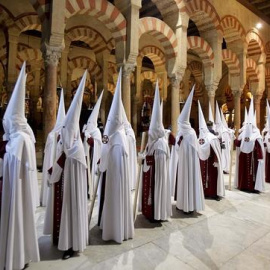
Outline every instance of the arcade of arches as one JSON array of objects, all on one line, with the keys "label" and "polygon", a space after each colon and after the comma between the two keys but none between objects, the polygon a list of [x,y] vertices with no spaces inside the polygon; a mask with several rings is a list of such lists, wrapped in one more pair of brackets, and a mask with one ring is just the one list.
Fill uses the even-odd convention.
[{"label": "arcade of arches", "polygon": [[[158,81],[164,105],[164,127],[172,126],[172,130],[176,132],[178,115],[193,84],[196,83],[195,101],[199,99],[207,115],[209,103],[214,111],[216,100],[223,110],[231,127],[239,128],[243,120],[245,106],[249,105],[250,98],[254,96],[258,127],[264,128],[266,99],[270,99],[270,25],[245,7],[236,0],[128,0],[124,1],[118,0],[0,0],[0,106],[2,115],[24,60],[27,64],[27,92],[26,103],[28,121],[37,129],[42,129],[45,135],[54,127],[57,104],[58,87],[63,87],[67,108],[84,70],[88,69],[88,78],[84,98],[83,110],[88,110],[95,102],[101,90],[105,90],[101,111],[101,119],[105,122],[116,83],[119,67],[123,69],[122,87],[124,107],[136,133],[148,128],[155,82]],[[197,129],[197,102],[194,102],[191,115],[192,125]],[[262,28],[255,28],[260,21]]]}]

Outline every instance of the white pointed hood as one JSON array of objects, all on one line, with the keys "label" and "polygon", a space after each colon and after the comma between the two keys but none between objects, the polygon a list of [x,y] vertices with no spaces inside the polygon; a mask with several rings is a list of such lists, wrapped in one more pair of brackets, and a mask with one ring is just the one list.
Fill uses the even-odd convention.
[{"label": "white pointed hood", "polygon": [[121,101],[122,110],[122,114],[124,126],[125,132],[127,136],[131,136],[136,142],[136,137],[133,129],[130,123],[127,118],[125,110],[122,102]]},{"label": "white pointed hood", "polygon": [[115,92],[113,98],[106,124],[104,132],[104,135],[109,136],[110,136],[120,129],[124,127],[123,114],[122,109],[121,90],[122,69],[123,68],[120,68]]},{"label": "white pointed hood", "polygon": [[100,106],[102,101],[103,93],[105,91],[102,91],[92,111],[88,119],[85,129],[86,130],[89,132],[91,132],[91,130],[93,130],[97,128],[97,122],[100,109]]},{"label": "white pointed hood", "polygon": [[194,85],[189,95],[181,112],[178,118],[178,125],[187,125],[191,127],[190,124],[189,120],[190,116],[191,109],[192,103],[195,87],[195,85]]},{"label": "white pointed hood", "polygon": [[162,121],[162,116],[160,103],[160,99],[158,82],[156,82],[155,95],[154,100],[153,107],[150,124],[149,129],[149,142],[152,141],[154,141],[165,136],[165,132],[164,127]]},{"label": "white pointed hood", "polygon": [[10,99],[3,118],[3,127],[5,132],[4,137],[3,135],[4,140],[9,140],[10,136],[18,131],[22,131],[29,135],[32,141],[35,142],[35,138],[33,132],[31,128],[28,124],[25,115],[25,97],[26,79],[26,75],[25,71],[26,67],[25,61],[22,66],[21,70]]},{"label": "white pointed hood", "polygon": [[209,122],[210,120],[213,124],[213,130],[216,131],[216,127],[214,119],[212,110],[210,101],[209,104],[209,112],[208,116]]},{"label": "white pointed hood", "polygon": [[61,136],[63,144],[65,149],[69,149],[73,146],[74,142],[75,141],[80,139],[80,132],[79,121],[84,92],[87,73],[87,71],[85,71],[83,76],[81,80],[75,95],[72,101],[65,118],[64,125],[61,132]]},{"label": "white pointed hood", "polygon": [[224,129],[224,124],[222,123],[221,116],[218,104],[216,101],[216,105],[215,120],[216,130],[215,130],[218,134],[220,136]]},{"label": "white pointed hood", "polygon": [[242,133],[241,135],[240,133],[239,139],[241,139],[240,151],[247,154],[253,151],[255,143],[255,141],[258,139],[262,139],[261,135],[257,127],[255,126],[254,125],[254,112],[253,99],[252,97],[251,101],[248,115],[246,121],[245,127]]},{"label": "white pointed hood", "polygon": [[63,87],[61,90],[60,99],[59,103],[57,116],[56,123],[54,127],[53,132],[55,132],[60,131],[63,125],[65,118],[65,109],[64,98]]},{"label": "white pointed hood", "polygon": [[210,155],[210,146],[211,140],[216,139],[217,137],[209,131],[201,108],[200,102],[198,100],[198,104],[199,122],[199,153],[200,159],[204,160],[208,159],[209,155]]}]

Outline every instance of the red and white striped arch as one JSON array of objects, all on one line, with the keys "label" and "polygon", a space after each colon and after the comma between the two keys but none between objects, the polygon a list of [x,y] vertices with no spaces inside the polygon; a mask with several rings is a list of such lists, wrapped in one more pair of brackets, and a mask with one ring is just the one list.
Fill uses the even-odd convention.
[{"label": "red and white striped arch", "polygon": [[160,66],[165,65],[166,60],[165,57],[164,53],[157,47],[155,46],[145,46],[139,51],[139,55],[142,59],[145,55],[146,56],[149,58],[150,58],[154,65],[156,67]]},{"label": "red and white striped arch", "polygon": [[266,60],[267,65],[269,62],[270,64],[270,41],[268,41],[265,46]]},{"label": "red and white striped arch", "polygon": [[246,32],[243,26],[237,18],[231,15],[225,15],[221,20],[221,25],[224,33],[224,37],[227,43],[229,43],[241,39],[239,40],[245,41],[246,33]]},{"label": "red and white striped arch", "polygon": [[192,74],[195,78],[196,79],[202,79],[202,63],[198,61],[192,61],[188,64],[188,68]]},{"label": "red and white striped arch", "polygon": [[270,90],[270,67],[267,67],[265,70],[265,78],[266,84],[268,89]]},{"label": "red and white striped arch", "polygon": [[185,1],[185,6],[181,8],[180,7],[180,12],[186,12],[189,16],[191,20],[193,20],[200,32],[201,31],[208,31],[214,29],[215,29],[222,32],[222,29],[220,23],[220,18],[214,7],[208,2],[210,1],[202,0],[188,0],[190,1]]},{"label": "red and white striped arch", "polygon": [[[73,89],[77,89],[81,80],[82,79],[79,79],[71,81],[72,90]],[[86,80],[85,87],[86,88],[87,88],[91,91],[93,91],[94,88],[91,82],[92,81]]]},{"label": "red and white striped arch", "polygon": [[77,26],[72,28],[71,28],[66,31],[67,37],[71,40],[69,41],[79,40],[84,42],[87,44],[92,48],[95,53],[99,53],[107,49],[111,51],[114,46],[114,43],[112,43],[106,44],[106,42],[102,35],[99,32],[92,28],[87,26]]},{"label": "red and white striped arch", "polygon": [[19,71],[24,61],[28,61],[29,62],[33,61],[38,62],[42,62],[42,54],[40,50],[39,49],[27,48],[29,49],[25,49],[18,52],[17,55],[16,67]]},{"label": "red and white striped arch", "polygon": [[179,14],[179,10],[185,7],[185,4],[183,0],[168,0],[164,1],[156,0],[152,0],[152,1],[157,7],[163,17],[163,18],[168,16],[172,16],[174,14]]},{"label": "red and white striped arch", "polygon": [[101,79],[102,75],[102,73],[101,69],[98,64],[91,59],[87,57],[83,56],[77,56],[79,57],[75,57],[69,60],[68,65],[69,70],[71,71],[77,68],[87,69],[90,75],[90,76],[94,76],[98,79]]},{"label": "red and white striped arch", "polygon": [[160,42],[164,49],[167,60],[174,58],[177,56],[177,40],[175,35],[171,28],[165,23],[162,21],[156,18],[148,17],[144,17],[139,20],[139,38],[145,33],[149,34],[153,36]]},{"label": "red and white striped arch", "polygon": [[159,78],[155,72],[151,71],[145,71],[143,72],[142,72],[140,76],[141,80],[142,81],[146,80],[150,80],[153,84],[155,84],[158,78],[159,87],[161,90],[163,86],[163,82],[162,78]]},{"label": "red and white striped arch", "polygon": [[24,16],[17,19],[12,27],[18,30],[20,33],[29,30],[34,30],[41,31],[41,23],[37,15],[26,15],[28,16]]},{"label": "red and white striped arch", "polygon": [[198,54],[198,55],[201,59],[205,67],[214,65],[214,54],[212,49],[208,43],[202,38],[197,36],[191,36],[187,38],[188,42],[187,50],[191,50]]},{"label": "red and white striped arch", "polygon": [[246,69],[247,77],[248,77],[250,82],[258,82],[259,80],[258,75],[258,71],[256,62],[251,58],[247,58],[246,61]]},{"label": "red and white striped arch", "polygon": [[261,38],[257,33],[252,30],[248,32],[246,36],[246,40],[248,45],[247,54],[248,52],[248,57],[255,56],[255,55],[259,55],[264,52],[264,46],[263,42]]},{"label": "red and white striped arch", "polygon": [[232,50],[227,49],[223,49],[222,52],[222,59],[227,66],[229,70],[230,75],[233,76],[239,76],[240,74],[240,65],[239,60],[236,54],[231,51]]},{"label": "red and white striped arch", "polygon": [[118,9],[108,1],[104,0],[66,0],[66,4],[65,15],[66,19],[77,14],[81,14],[93,16],[101,22],[105,24],[107,28],[111,31],[114,38],[116,42],[121,41],[126,41],[126,21],[124,17]]}]

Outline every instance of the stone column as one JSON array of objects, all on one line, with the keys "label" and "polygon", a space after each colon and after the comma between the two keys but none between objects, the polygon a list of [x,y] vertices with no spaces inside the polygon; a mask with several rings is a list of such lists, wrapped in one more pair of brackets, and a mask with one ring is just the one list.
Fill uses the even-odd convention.
[{"label": "stone column", "polygon": [[122,97],[123,103],[127,117],[128,121],[131,121],[131,97],[130,76],[134,69],[134,65],[130,64],[124,64],[122,70]]},{"label": "stone column", "polygon": [[108,94],[108,87],[107,89],[108,83],[108,67],[109,53],[106,51],[105,51],[102,56],[102,82],[98,82],[98,92],[101,92],[102,88],[104,90],[103,95],[103,100],[101,104],[101,110],[100,116],[101,114],[101,119],[104,125],[105,125],[108,113],[109,113],[110,105],[107,100]]},{"label": "stone column", "polygon": [[44,135],[45,141],[49,132],[53,129],[56,119],[56,103],[57,93],[56,88],[57,90],[57,68],[62,49],[61,47],[54,47],[44,43],[43,48],[43,56],[45,64],[45,82],[43,100],[43,109],[44,107],[43,115]]},{"label": "stone column", "polygon": [[66,108],[68,108],[71,102],[71,83],[72,77],[72,73],[71,71],[67,73],[67,80],[66,87],[65,100],[65,104]]},{"label": "stone column", "polygon": [[8,97],[10,96],[12,92],[16,82],[17,78],[16,65],[17,54],[18,38],[19,38],[16,34],[16,36],[9,33],[9,40],[8,47],[9,45],[8,52],[8,70],[7,74],[8,80],[7,87]]},{"label": "stone column", "polygon": [[35,69],[34,76],[34,87],[33,91],[31,95],[32,103],[33,117],[35,125],[36,125],[38,120],[37,105],[38,100],[39,96],[40,82],[40,67],[36,67]]},{"label": "stone column", "polygon": [[177,76],[170,77],[171,81],[171,121],[172,133],[175,134],[177,133],[177,120],[180,113],[179,98],[179,90],[180,86],[181,78]]},{"label": "stone column", "polygon": [[[138,123],[142,122],[141,121],[141,111],[143,103],[143,99],[141,87],[141,77],[140,79],[141,73],[141,65],[139,64],[137,64],[135,71],[135,80],[136,94],[135,101],[131,101],[135,104],[137,110],[136,115],[138,117],[132,117],[133,119],[133,128],[137,128],[136,129],[136,131],[135,135],[139,135],[138,132]],[[134,130],[135,133],[135,129]]]},{"label": "stone column", "polygon": [[61,65],[60,72],[60,86],[63,87],[66,96],[67,91],[68,71],[68,58],[69,48],[67,44],[66,43],[66,47],[62,52],[60,62],[60,67]]},{"label": "stone column", "polygon": [[217,88],[217,85],[213,84],[209,85],[206,85],[207,92],[208,96],[209,102],[211,105],[211,107],[213,115],[215,115],[215,92]]},{"label": "stone column", "polygon": [[262,95],[258,94],[257,94],[255,95],[254,96],[254,103],[256,114],[256,120],[258,128],[261,130],[260,115],[260,107]]},{"label": "stone column", "polygon": [[241,125],[241,107],[240,102],[242,91],[238,89],[232,89],[232,91],[234,98],[234,125],[236,133],[236,137],[238,134],[238,130],[240,129]]}]

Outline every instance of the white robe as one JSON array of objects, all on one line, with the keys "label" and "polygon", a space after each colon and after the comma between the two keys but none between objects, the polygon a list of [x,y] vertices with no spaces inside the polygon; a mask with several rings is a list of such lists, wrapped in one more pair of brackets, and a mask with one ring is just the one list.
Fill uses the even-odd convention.
[{"label": "white robe", "polygon": [[199,145],[199,155],[201,160],[206,160],[209,158],[210,152],[210,147],[212,147],[213,151],[214,151],[218,161],[216,165],[218,173],[217,178],[217,195],[220,196],[224,197],[225,195],[225,186],[223,174],[222,161],[222,157],[220,143],[218,138],[214,135],[210,133],[208,137],[209,138],[204,138],[206,143],[202,145]]},{"label": "white robe", "polygon": [[49,175],[48,171],[53,165],[55,161],[56,156],[57,142],[57,137],[59,133],[59,131],[57,132],[53,131],[48,134],[48,135],[44,151],[44,157],[42,173],[42,180],[40,197],[40,201],[42,206],[47,206],[47,201],[49,196],[51,199],[51,194],[48,194],[54,190],[50,187],[48,187],[48,183]]},{"label": "white robe", "polygon": [[40,196],[36,195],[37,181],[36,160],[34,144],[26,133],[20,131],[10,135],[10,139],[6,147],[6,153],[3,160],[3,181],[0,230],[0,269],[23,269],[26,263],[32,261],[37,262],[40,260],[36,230],[35,225],[35,209],[37,204],[36,199]]},{"label": "white robe", "polygon": [[177,196],[176,207],[186,212],[193,211],[199,211],[204,210],[205,205],[204,198],[200,167],[198,152],[197,138],[194,130],[189,130],[183,137],[180,146],[177,143],[181,135],[181,133],[177,136],[175,145],[172,149],[173,152],[170,165],[171,171],[172,195],[174,195],[175,185],[175,180],[177,177]]},{"label": "white robe", "polygon": [[[86,155],[87,161],[89,189],[90,197],[93,195],[95,186],[96,186],[98,180],[97,177],[98,177],[97,172],[98,168],[98,164],[97,164],[100,159],[101,155],[101,147],[102,143],[101,138],[101,133],[99,129],[95,127],[95,129],[89,132],[85,132],[84,145],[85,157]],[[94,149],[92,157],[90,157],[89,153],[90,147],[87,141],[90,137],[92,137],[94,141]],[[98,195],[100,191],[100,187],[98,190]],[[92,161],[92,165],[90,169],[90,166],[90,165]]]},{"label": "white robe", "polygon": [[126,240],[134,237],[134,225],[131,198],[131,192],[129,178],[128,148],[128,144],[124,129],[121,129],[110,136],[108,144],[101,146],[106,149],[102,153],[100,167],[100,171],[102,172],[106,171],[106,175],[105,196],[101,220],[102,238],[104,241],[111,240],[121,243]]},{"label": "white robe", "polygon": [[[154,154],[155,162],[155,179],[154,202],[154,220],[167,220],[172,214],[171,194],[170,179],[169,170],[170,156],[170,152],[167,138],[163,137],[158,139],[152,146],[149,150],[149,156]],[[144,172],[148,171],[149,167],[147,166],[145,161],[144,166]]]},{"label": "white robe", "polygon": [[222,132],[221,137],[221,139],[225,146],[225,149],[222,149],[221,154],[222,152],[222,167],[224,172],[228,173],[230,172],[231,154],[231,149],[234,137],[234,134],[228,130],[229,131],[226,131]]},{"label": "white robe", "polygon": [[[50,183],[55,183],[59,181],[63,171],[64,173],[64,180],[62,210],[60,226],[58,249],[63,251],[73,247],[73,250],[82,252],[86,247],[88,240],[88,221],[87,198],[87,189],[86,166],[83,145],[81,140],[75,140],[72,148],[64,150],[66,157],[65,164],[63,170],[56,162],[54,165],[52,174],[50,179]],[[61,152],[60,150],[57,156],[61,157]]]},{"label": "white robe", "polygon": [[129,172],[130,186],[131,190],[134,190],[136,188],[137,172],[137,159],[136,142],[135,135],[132,129],[128,131],[126,131],[126,132],[128,143],[128,154],[129,168]]}]

